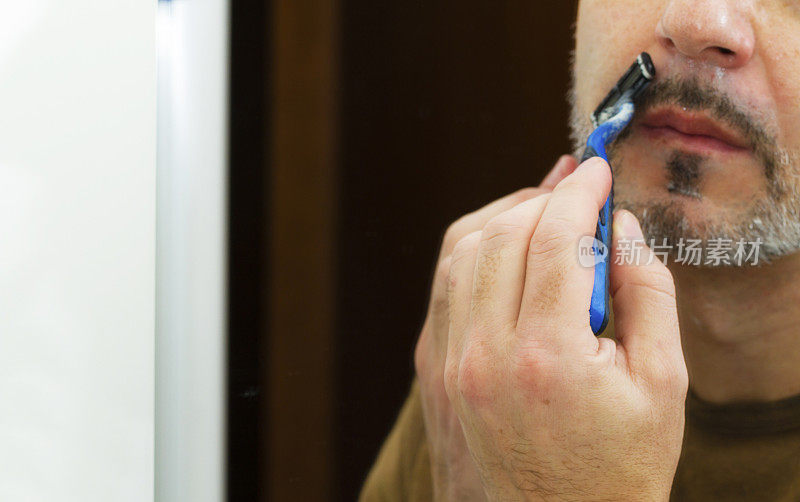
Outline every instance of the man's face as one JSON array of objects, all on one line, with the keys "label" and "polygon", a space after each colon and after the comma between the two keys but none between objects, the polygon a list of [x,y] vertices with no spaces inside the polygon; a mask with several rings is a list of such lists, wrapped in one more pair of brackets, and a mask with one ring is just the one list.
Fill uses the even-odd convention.
[{"label": "man's face", "polygon": [[800,0],[582,0],[579,7],[575,53],[572,127],[576,149],[582,146],[591,131],[590,114],[639,53],[646,50],[652,57],[658,73],[655,81],[637,104],[635,120],[608,152],[614,169],[615,206],[629,209],[641,219],[645,235],[660,242],[665,236],[674,247],[680,238],[705,240],[721,238],[751,242],[761,239],[760,255],[771,259],[800,250]]}]

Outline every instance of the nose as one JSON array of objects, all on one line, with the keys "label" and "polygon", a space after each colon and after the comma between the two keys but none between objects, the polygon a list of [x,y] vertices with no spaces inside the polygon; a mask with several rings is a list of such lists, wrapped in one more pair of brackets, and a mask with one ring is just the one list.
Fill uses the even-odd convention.
[{"label": "nose", "polygon": [[755,34],[751,23],[752,13],[751,0],[670,0],[656,28],[656,35],[660,44],[670,52],[728,69],[732,69],[746,65],[753,55],[755,48]]}]

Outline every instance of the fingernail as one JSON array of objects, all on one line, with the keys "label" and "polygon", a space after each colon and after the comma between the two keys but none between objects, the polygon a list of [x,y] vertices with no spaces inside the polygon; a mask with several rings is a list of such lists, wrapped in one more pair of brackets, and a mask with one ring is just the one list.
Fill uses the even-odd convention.
[{"label": "fingernail", "polygon": [[570,161],[570,155],[562,155],[557,161],[542,181],[540,185],[547,187],[551,187],[553,186],[564,177],[563,170],[564,172],[566,168],[566,164]]},{"label": "fingernail", "polygon": [[560,156],[557,161],[553,166],[558,167],[564,164],[568,161],[569,161],[570,157],[570,156],[566,154]]},{"label": "fingernail", "polygon": [[593,157],[580,164],[576,170],[576,172],[583,171],[596,168],[600,165],[606,165],[605,161],[599,157]]},{"label": "fingernail", "polygon": [[569,155],[561,155],[550,170],[545,177],[545,179],[550,178],[559,173],[569,159]]},{"label": "fingernail", "polygon": [[551,169],[545,179],[552,179],[556,177],[561,176],[564,170],[569,159],[567,155],[562,155],[556,162]]},{"label": "fingernail", "polygon": [[634,240],[643,239],[643,234],[637,218],[630,212],[626,210],[619,210],[615,212],[614,224],[613,227],[614,232],[629,239]]}]

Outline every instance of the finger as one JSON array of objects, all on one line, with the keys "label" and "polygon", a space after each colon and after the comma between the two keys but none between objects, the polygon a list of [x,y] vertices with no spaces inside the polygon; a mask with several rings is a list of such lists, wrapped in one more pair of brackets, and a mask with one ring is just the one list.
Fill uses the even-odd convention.
[{"label": "finger", "polygon": [[613,250],[610,281],[615,323],[615,336],[624,349],[630,369],[636,374],[668,373],[673,370],[679,370],[683,362],[677,315],[674,283],[671,274],[665,265],[655,257],[645,243],[640,226],[635,216],[628,211],[620,210],[615,213],[613,227]]},{"label": "finger", "polygon": [[525,201],[542,194],[551,191],[554,186],[566,176],[574,170],[577,163],[574,158],[568,155],[563,155],[542,182],[541,186],[537,188],[525,188],[495,201],[478,210],[464,216],[452,224],[445,234],[440,254],[440,258],[450,255],[456,243],[470,233],[482,229],[490,219],[503,212],[508,210]]},{"label": "finger", "polygon": [[423,390],[423,397],[422,401],[423,413],[428,431],[434,431],[442,427],[437,423],[430,420],[440,420],[449,415],[446,410],[449,406],[449,401],[444,384],[444,371],[447,351],[449,322],[448,317],[448,310],[447,285],[451,260],[451,256],[447,256],[438,263],[434,278],[429,312],[415,350],[414,360],[419,382]]},{"label": "finger", "polygon": [[470,310],[474,272],[478,246],[480,242],[481,232],[477,231],[470,234],[459,241],[453,251],[448,282],[449,329],[448,338],[447,365],[458,365],[470,324]]},{"label": "finger", "polygon": [[527,257],[526,278],[518,324],[529,336],[547,338],[537,341],[559,347],[567,345],[586,344],[596,347],[597,343],[589,328],[588,310],[593,282],[593,269],[580,266],[577,253],[581,236],[594,236],[599,212],[605,202],[611,188],[611,174],[608,164],[599,158],[593,158],[584,163],[554,188],[531,240]]},{"label": "finger", "polygon": [[555,165],[539,185],[542,188],[551,190],[561,181],[574,171],[578,165],[577,159],[570,155],[562,155]]},{"label": "finger", "polygon": [[428,315],[426,322],[429,323],[434,340],[436,344],[437,352],[444,359],[447,348],[447,336],[449,328],[448,309],[448,280],[452,258],[452,256],[447,256],[438,263],[434,277],[432,289],[431,300],[429,304]]},{"label": "finger", "polygon": [[545,192],[545,190],[537,188],[524,188],[491,203],[478,210],[468,214],[460,218],[450,225],[445,234],[440,253],[440,257],[444,257],[452,254],[456,243],[472,232],[481,230],[491,218],[521,203]]},{"label": "finger", "polygon": [[477,256],[472,298],[472,321],[475,326],[492,327],[492,330],[475,330],[488,336],[495,334],[513,331],[518,317],[524,284],[528,247],[533,234],[550,196],[549,194],[543,194],[522,203],[490,220],[484,228]]}]

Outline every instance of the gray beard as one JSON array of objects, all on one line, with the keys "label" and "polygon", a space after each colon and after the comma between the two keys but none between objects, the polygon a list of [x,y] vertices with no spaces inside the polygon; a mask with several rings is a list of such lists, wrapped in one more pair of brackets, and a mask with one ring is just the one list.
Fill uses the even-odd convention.
[{"label": "gray beard", "polygon": [[[755,203],[748,213],[735,220],[729,219],[715,221],[689,222],[681,203],[645,203],[624,198],[618,194],[614,195],[615,209],[627,209],[637,216],[648,244],[663,245],[670,260],[679,260],[679,243],[689,241],[700,241],[700,246],[703,250],[703,258],[699,264],[688,263],[693,266],[707,267],[722,266],[746,266],[754,264],[737,262],[735,244],[728,252],[725,260],[710,262],[706,260],[706,251],[713,247],[713,241],[728,240],[734,242],[758,243],[758,263],[768,263],[773,260],[800,251],[800,193],[796,184],[791,182],[798,172],[789,160],[794,158],[787,152],[775,148],[769,155],[778,160],[767,194]],[[576,104],[575,88],[574,83],[569,94],[571,140],[575,157],[580,159],[589,136],[594,129],[588,116],[581,113]],[[696,175],[697,167],[686,166],[682,171],[676,168],[667,189],[691,196],[700,196],[690,178]],[[624,159],[613,146],[609,150],[609,159],[615,175],[636,167],[626,165]]]}]

